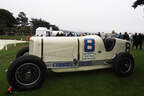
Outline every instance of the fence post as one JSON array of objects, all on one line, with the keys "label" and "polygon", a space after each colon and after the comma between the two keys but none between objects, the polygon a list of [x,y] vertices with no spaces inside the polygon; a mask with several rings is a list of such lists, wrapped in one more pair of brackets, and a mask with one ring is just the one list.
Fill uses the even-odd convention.
[{"label": "fence post", "polygon": [[5,46],[5,47],[6,52],[8,48],[7,47],[7,43]]},{"label": "fence post", "polygon": [[15,41],[14,45],[16,48],[16,38]]}]

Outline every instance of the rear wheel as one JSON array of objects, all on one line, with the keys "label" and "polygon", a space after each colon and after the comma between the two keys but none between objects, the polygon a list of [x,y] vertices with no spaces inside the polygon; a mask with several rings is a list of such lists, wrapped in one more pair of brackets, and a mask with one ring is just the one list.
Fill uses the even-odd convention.
[{"label": "rear wheel", "polygon": [[123,77],[131,75],[133,73],[134,69],[134,60],[133,56],[129,53],[125,52],[126,53],[121,53],[118,55],[117,56],[114,61],[113,65],[113,69],[115,73],[119,76],[125,76]]},{"label": "rear wheel", "polygon": [[39,87],[44,79],[44,78],[46,71],[46,67],[42,60],[38,57],[30,55],[26,55],[28,56],[22,56],[16,59],[10,66],[8,70],[7,76],[9,84],[13,87],[13,88],[18,89],[24,90],[31,89],[38,87]]}]

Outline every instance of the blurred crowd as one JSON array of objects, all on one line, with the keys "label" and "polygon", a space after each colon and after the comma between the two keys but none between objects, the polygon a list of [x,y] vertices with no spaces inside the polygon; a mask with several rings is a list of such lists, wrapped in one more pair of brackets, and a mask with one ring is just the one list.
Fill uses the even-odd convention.
[{"label": "blurred crowd", "polygon": [[140,49],[142,49],[144,42],[144,34],[138,33],[140,34],[135,33],[132,37],[132,48],[136,47],[137,50],[139,46]]},{"label": "blurred crowd", "polygon": [[[128,34],[126,31],[124,34],[120,33],[119,34],[114,31],[113,30],[111,34],[106,34],[105,33],[104,38],[117,38],[127,40],[132,43],[132,48],[134,48],[138,49],[138,47],[141,51],[143,49],[144,41],[144,33],[140,33]],[[102,34],[98,33],[99,36],[102,36],[100,35]]]},{"label": "blurred crowd", "polygon": [[[144,32],[143,34],[141,33],[128,34],[126,31],[124,34],[120,33],[118,35],[115,31],[111,31],[113,32],[109,35],[107,34],[105,34],[104,38],[117,38],[126,40],[131,42],[132,44],[132,48],[134,48],[138,49],[138,47],[141,51],[143,49],[144,41]],[[98,34],[100,36],[101,36],[99,32]]]}]

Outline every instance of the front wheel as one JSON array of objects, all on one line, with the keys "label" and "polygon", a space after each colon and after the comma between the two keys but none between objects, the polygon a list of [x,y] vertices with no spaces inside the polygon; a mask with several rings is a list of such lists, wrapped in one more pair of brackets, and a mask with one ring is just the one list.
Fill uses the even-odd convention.
[{"label": "front wheel", "polygon": [[133,56],[129,53],[127,52],[122,53],[118,54],[114,60],[113,67],[112,67],[114,71],[118,76],[122,76],[125,77],[131,75],[134,71],[134,60]]},{"label": "front wheel", "polygon": [[10,66],[8,70],[7,76],[9,84],[14,88],[16,89],[27,90],[35,88],[40,86],[42,82],[44,79],[44,78],[46,71],[46,67],[42,60],[38,57],[30,55],[26,55],[28,56],[22,56],[16,59]]}]

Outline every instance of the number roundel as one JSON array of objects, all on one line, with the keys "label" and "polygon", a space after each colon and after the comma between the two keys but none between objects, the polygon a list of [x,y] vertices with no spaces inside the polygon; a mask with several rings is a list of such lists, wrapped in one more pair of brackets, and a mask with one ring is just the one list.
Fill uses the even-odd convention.
[{"label": "number roundel", "polygon": [[95,51],[95,40],[92,38],[87,38],[85,39],[84,40],[84,52],[91,52]]}]

